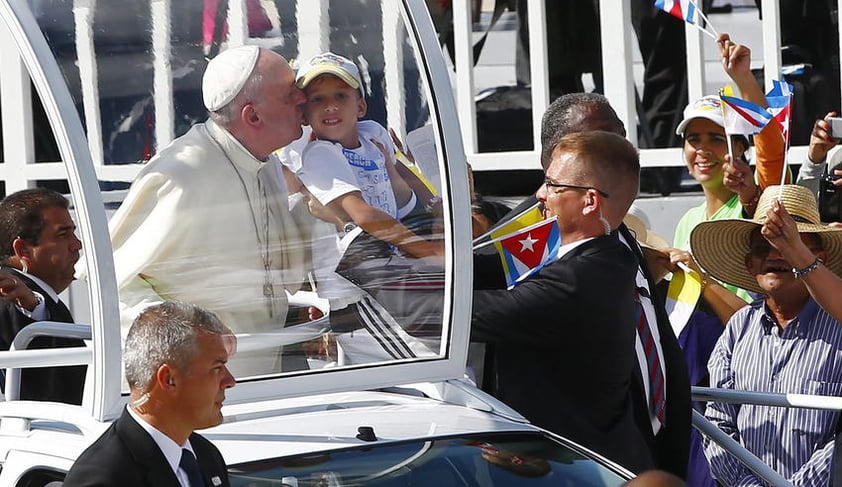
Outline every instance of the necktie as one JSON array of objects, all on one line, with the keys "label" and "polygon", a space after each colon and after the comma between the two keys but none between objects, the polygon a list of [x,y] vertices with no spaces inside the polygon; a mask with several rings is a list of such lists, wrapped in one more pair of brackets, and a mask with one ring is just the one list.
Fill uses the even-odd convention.
[{"label": "necktie", "polygon": [[183,447],[181,459],[179,463],[180,468],[186,473],[191,487],[205,487],[205,485],[197,460],[191,451]]},{"label": "necktie", "polygon": [[646,315],[640,300],[640,296],[636,297],[636,305],[639,316],[637,327],[638,334],[642,343],[647,363],[648,370],[649,392],[649,407],[653,413],[663,425],[665,417],[665,402],[664,379],[660,361],[654,338],[651,332]]}]

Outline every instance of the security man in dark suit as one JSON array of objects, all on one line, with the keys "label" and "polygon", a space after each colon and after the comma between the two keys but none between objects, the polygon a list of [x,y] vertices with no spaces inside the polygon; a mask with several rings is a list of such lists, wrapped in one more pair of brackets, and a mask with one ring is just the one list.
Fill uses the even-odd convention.
[{"label": "security man in dark suit", "polygon": [[[616,231],[638,191],[639,165],[637,150],[621,136],[601,130],[569,134],[556,143],[545,171],[545,182],[536,193],[546,219],[555,217],[563,240],[557,258],[513,288],[475,290],[472,317],[472,339],[496,344],[497,374],[497,396],[534,423],[576,441],[637,472],[655,467],[646,442],[636,425],[630,397],[635,359],[634,343],[636,326],[634,303],[637,262],[631,250],[621,242]],[[498,259],[475,255],[475,266],[500,265]]]},{"label": "security man in dark suit", "polygon": [[[637,427],[646,442],[654,467],[668,471],[682,478],[686,476],[689,453],[690,419],[690,396],[689,379],[683,354],[672,330],[663,303],[664,298],[656,287],[633,234],[621,223],[616,230],[635,255],[639,270],[644,277],[647,297],[640,300],[648,300],[656,319],[648,324],[657,328],[659,338],[657,345],[663,358],[663,369],[665,377],[665,419],[662,423],[653,421],[645,386],[644,367],[634,367],[630,390],[631,402]],[[563,137],[572,133],[599,130],[612,132],[622,136],[626,134],[624,126],[604,96],[594,93],[573,93],[558,98],[547,108],[542,121],[542,164],[546,169],[551,162],[555,147]],[[498,362],[508,353],[504,350],[510,345],[503,343],[494,345],[494,353],[486,357],[487,363],[491,358],[492,367],[486,366],[486,373],[492,377],[483,387],[499,397],[498,389],[504,379],[506,365]],[[475,266],[475,289],[494,287],[494,279],[501,272],[492,265]],[[536,198],[528,198],[500,221],[506,221],[536,203]]]},{"label": "security man in dark suit", "polygon": [[129,405],[118,420],[78,458],[66,476],[63,486],[192,487],[229,487],[226,464],[217,448],[193,430],[212,427],[222,423],[221,409],[226,389],[235,386],[235,381],[225,365],[234,348],[233,336],[213,313],[196,306],[178,302],[165,302],[145,309],[134,321],[127,335],[124,351],[125,373],[131,392]]},{"label": "security man in dark suit", "polygon": [[[0,201],[0,299],[0,350],[8,350],[18,332],[34,321],[74,322],[73,317],[58,295],[68,287],[74,278],[74,267],[79,258],[82,244],[75,234],[76,227],[68,212],[69,202],[65,197],[52,190],[36,188],[13,193]],[[26,400],[42,400],[81,404],[86,369],[84,365],[67,367],[29,368],[22,371],[20,398]],[[85,346],[81,340],[67,338],[37,337],[28,348],[51,348]]]}]

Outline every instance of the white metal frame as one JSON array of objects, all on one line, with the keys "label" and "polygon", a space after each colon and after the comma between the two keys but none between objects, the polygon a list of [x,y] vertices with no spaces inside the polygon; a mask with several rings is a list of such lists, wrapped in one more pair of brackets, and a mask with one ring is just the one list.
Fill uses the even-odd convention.
[{"label": "white metal frame", "polygon": [[[18,144],[5,144],[7,154],[2,169],[21,168],[25,174],[17,181],[30,186],[34,179],[68,178],[76,209],[76,218],[85,251],[91,315],[94,386],[91,403],[84,405],[96,420],[117,418],[125,401],[121,396],[120,321],[114,267],[105,211],[96,177],[130,181],[140,166],[105,166],[93,156],[98,149],[89,145],[68,89],[51,52],[25,0],[12,0],[0,3],[0,32],[11,36],[20,54],[9,56],[13,69],[0,71],[3,81],[3,99],[15,99],[16,92],[6,96],[10,89],[5,79],[13,77],[12,89],[28,92],[27,69],[41,97],[65,163],[33,164],[32,150],[12,151]],[[445,231],[449,250],[446,263],[448,279],[444,301],[444,340],[465,345],[452,347],[443,358],[426,361],[421,368],[410,362],[304,374],[273,380],[243,382],[227,394],[229,403],[362,388],[393,386],[397,383],[447,380],[463,376],[467,354],[471,264],[470,249],[453,243],[470,240],[467,226],[453,226],[453,222],[467,220],[469,210],[467,174],[448,74],[424,0],[404,0],[397,5],[387,0],[389,6],[383,26],[384,45],[392,44],[396,50],[385,53],[395,58],[387,60],[387,86],[391,107],[402,100],[403,79],[393,72],[399,70],[402,52],[396,39],[401,8],[414,20],[408,33],[410,40],[420,52],[421,76],[425,77],[430,110],[434,123],[440,160],[449,161],[442,170],[443,184],[452,189],[444,194],[451,224]],[[167,92],[171,88],[166,50],[161,44],[169,35],[165,24],[170,0],[147,0],[152,2],[153,27],[156,74],[156,117],[172,117]],[[232,20],[243,14],[244,0],[230,1],[229,20],[231,26],[242,25],[242,32],[230,31],[228,46],[245,41],[246,25]],[[90,8],[96,0],[75,0],[76,14],[90,22]],[[4,110],[23,118],[28,117],[27,104],[4,104]],[[82,79],[95,79],[96,67],[90,58],[83,70]],[[316,8],[318,24],[327,26],[327,11]],[[23,366],[36,359],[5,355]],[[157,140],[171,138],[171,128],[165,127]],[[92,45],[76,48],[95,58]],[[3,123],[4,129],[17,137],[13,123]],[[65,360],[77,359],[83,355],[69,353]],[[326,30],[318,34],[320,39],[328,39]],[[164,78],[157,75],[161,68],[166,74]],[[22,189],[9,185],[7,191]],[[324,0],[316,6],[327,7]],[[3,48],[4,61],[9,53]]]},{"label": "white metal frame", "polygon": [[[603,51],[603,72],[612,74],[604,79],[605,94],[625,124],[630,141],[637,142],[636,113],[632,72],[633,51],[636,47],[633,30],[630,21],[630,4],[622,0],[600,0],[602,45],[612,47]],[[507,169],[540,169],[539,150],[510,152],[477,153],[474,77],[471,68],[457,73],[455,88],[463,138],[467,151],[467,158],[475,171],[491,171]],[[546,108],[548,100],[546,31],[543,12],[544,1],[529,0],[529,30],[533,112],[533,127],[540,127],[540,118]],[[779,14],[777,0],[763,0],[763,46],[765,78],[769,88],[772,80],[777,78],[781,68]],[[471,0],[453,0],[456,65],[460,68],[472,66]],[[688,98],[692,100],[704,96],[705,74],[702,53],[702,34],[697,28],[687,25]],[[683,166],[681,148],[641,149],[641,166],[646,167]],[[807,146],[790,147],[789,161],[795,163],[805,160]],[[537,128],[534,147],[540,147]],[[838,12],[842,20],[842,8]]]}]

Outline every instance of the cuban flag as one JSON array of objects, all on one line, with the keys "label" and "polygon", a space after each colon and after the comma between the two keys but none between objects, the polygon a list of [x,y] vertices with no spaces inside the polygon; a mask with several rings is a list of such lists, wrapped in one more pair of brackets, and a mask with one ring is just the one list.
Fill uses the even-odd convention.
[{"label": "cuban flag", "polygon": [[685,21],[690,24],[696,25],[696,7],[693,1],[689,0],[655,0],[654,6],[676,17]]},{"label": "cuban flag", "polygon": [[725,125],[725,129],[728,134],[738,134],[747,135],[759,133],[772,119],[772,115],[765,108],[742,99],[722,94],[720,94],[721,105]]},{"label": "cuban flag", "polygon": [[785,141],[789,142],[789,132],[791,117],[791,111],[793,92],[793,86],[785,81],[772,80],[773,88],[766,94],[766,98],[769,112],[780,128]]},{"label": "cuban flag", "polygon": [[524,228],[514,233],[505,236],[494,242],[503,264],[508,290],[512,288],[557,258],[558,251],[561,245],[561,235],[555,216]]}]

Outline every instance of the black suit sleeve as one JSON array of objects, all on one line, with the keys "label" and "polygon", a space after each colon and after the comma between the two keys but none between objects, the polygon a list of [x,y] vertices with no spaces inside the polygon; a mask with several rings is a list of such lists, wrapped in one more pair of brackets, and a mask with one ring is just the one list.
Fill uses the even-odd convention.
[{"label": "black suit sleeve", "polygon": [[[575,324],[576,320],[599,321],[588,318],[599,317],[606,306],[626,309],[631,317],[634,263],[628,250],[618,242],[616,234],[596,239],[572,251],[570,255],[550,264],[511,290],[475,290],[472,311],[472,340],[500,344],[514,343],[538,346],[561,339],[577,340],[577,333],[609,333],[609,330],[591,330]],[[548,322],[561,320],[572,323],[569,327],[547,326]],[[617,337],[606,337],[609,341]]]}]

